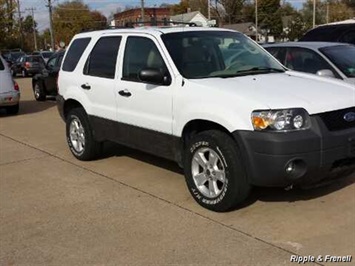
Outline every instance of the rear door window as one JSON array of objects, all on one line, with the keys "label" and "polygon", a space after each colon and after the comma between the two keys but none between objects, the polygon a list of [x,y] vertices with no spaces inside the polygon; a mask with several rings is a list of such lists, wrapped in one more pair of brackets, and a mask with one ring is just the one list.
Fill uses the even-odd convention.
[{"label": "rear door window", "polygon": [[4,70],[5,68],[3,63],[1,59],[0,60],[0,71]]},{"label": "rear door window", "polygon": [[271,54],[281,63],[285,65],[285,58],[286,48],[276,47],[266,47],[265,49]]},{"label": "rear door window", "polygon": [[355,44],[355,30],[351,30],[347,32],[342,36],[341,35],[340,42]]},{"label": "rear door window", "polygon": [[63,71],[72,72],[76,67],[84,51],[88,45],[91,39],[92,38],[80,38],[74,40],[69,49],[65,58],[62,69]]},{"label": "rear door window", "polygon": [[289,68],[298,71],[316,74],[317,71],[327,69],[332,71],[334,75],[338,75],[329,64],[319,55],[315,52],[309,49],[296,47],[292,48],[288,48],[287,50],[285,66]]},{"label": "rear door window", "polygon": [[84,74],[97,77],[108,78],[113,79],[115,75],[117,58],[119,48],[121,40],[121,36],[112,36],[108,37],[103,37],[98,40],[90,54],[85,65]]}]

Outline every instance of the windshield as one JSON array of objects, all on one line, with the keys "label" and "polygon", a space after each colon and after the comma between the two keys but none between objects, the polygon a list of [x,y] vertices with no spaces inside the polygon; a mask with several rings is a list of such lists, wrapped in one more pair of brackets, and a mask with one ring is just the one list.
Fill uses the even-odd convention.
[{"label": "windshield", "polygon": [[348,77],[355,77],[355,46],[351,45],[341,45],[337,46],[333,46],[322,48],[319,50],[331,61]]},{"label": "windshield", "polygon": [[177,68],[184,77],[193,79],[215,77],[220,77],[225,78],[246,75],[262,74],[274,72],[284,72],[283,67],[272,57],[250,39],[241,33],[225,31],[188,31],[190,32],[169,33],[162,36],[163,41],[169,52]]},{"label": "windshield", "polygon": [[12,58],[16,60],[17,59],[24,55],[26,55],[22,52],[12,52],[11,55]]},{"label": "windshield", "polygon": [[42,56],[45,58],[49,58],[52,54],[53,56],[53,52],[42,52]]}]

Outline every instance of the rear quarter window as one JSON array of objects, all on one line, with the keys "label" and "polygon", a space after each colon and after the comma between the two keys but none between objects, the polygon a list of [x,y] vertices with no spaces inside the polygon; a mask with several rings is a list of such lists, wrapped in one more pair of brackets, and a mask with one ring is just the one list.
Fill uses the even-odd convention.
[{"label": "rear quarter window", "polygon": [[63,71],[72,72],[76,67],[84,51],[88,45],[91,39],[92,38],[81,38],[74,40],[70,47],[64,60],[62,69]]},{"label": "rear quarter window", "polygon": [[0,60],[0,71],[3,71],[5,68],[3,63],[1,59]]}]

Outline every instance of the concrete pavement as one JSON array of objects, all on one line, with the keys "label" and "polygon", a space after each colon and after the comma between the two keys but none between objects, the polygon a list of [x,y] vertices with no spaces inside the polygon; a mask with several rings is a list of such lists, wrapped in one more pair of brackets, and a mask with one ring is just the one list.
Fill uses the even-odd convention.
[{"label": "concrete pavement", "polygon": [[35,102],[30,87],[30,79],[18,79],[22,94],[19,116],[8,116],[0,112],[0,265],[74,265],[107,264],[164,265],[168,264],[249,265],[297,265],[289,260],[292,255],[308,256],[331,255],[340,256],[353,255],[353,263],[317,263],[323,265],[355,265],[355,176],[349,177],[329,186],[305,191],[295,190],[287,192],[279,189],[255,189],[246,207],[229,213],[213,213],[198,206],[190,196],[180,170],[174,163],[152,156],[115,145],[107,145],[102,159],[91,162],[80,162],[71,155],[65,141],[64,124],[58,115],[54,101]]}]

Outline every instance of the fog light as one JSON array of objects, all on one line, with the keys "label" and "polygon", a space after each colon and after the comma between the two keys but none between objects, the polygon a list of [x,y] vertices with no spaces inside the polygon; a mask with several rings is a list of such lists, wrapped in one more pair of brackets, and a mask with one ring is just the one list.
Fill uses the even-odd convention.
[{"label": "fog light", "polygon": [[292,161],[293,162],[289,162],[286,166],[286,173],[288,174],[292,173],[295,169],[295,163]]}]

